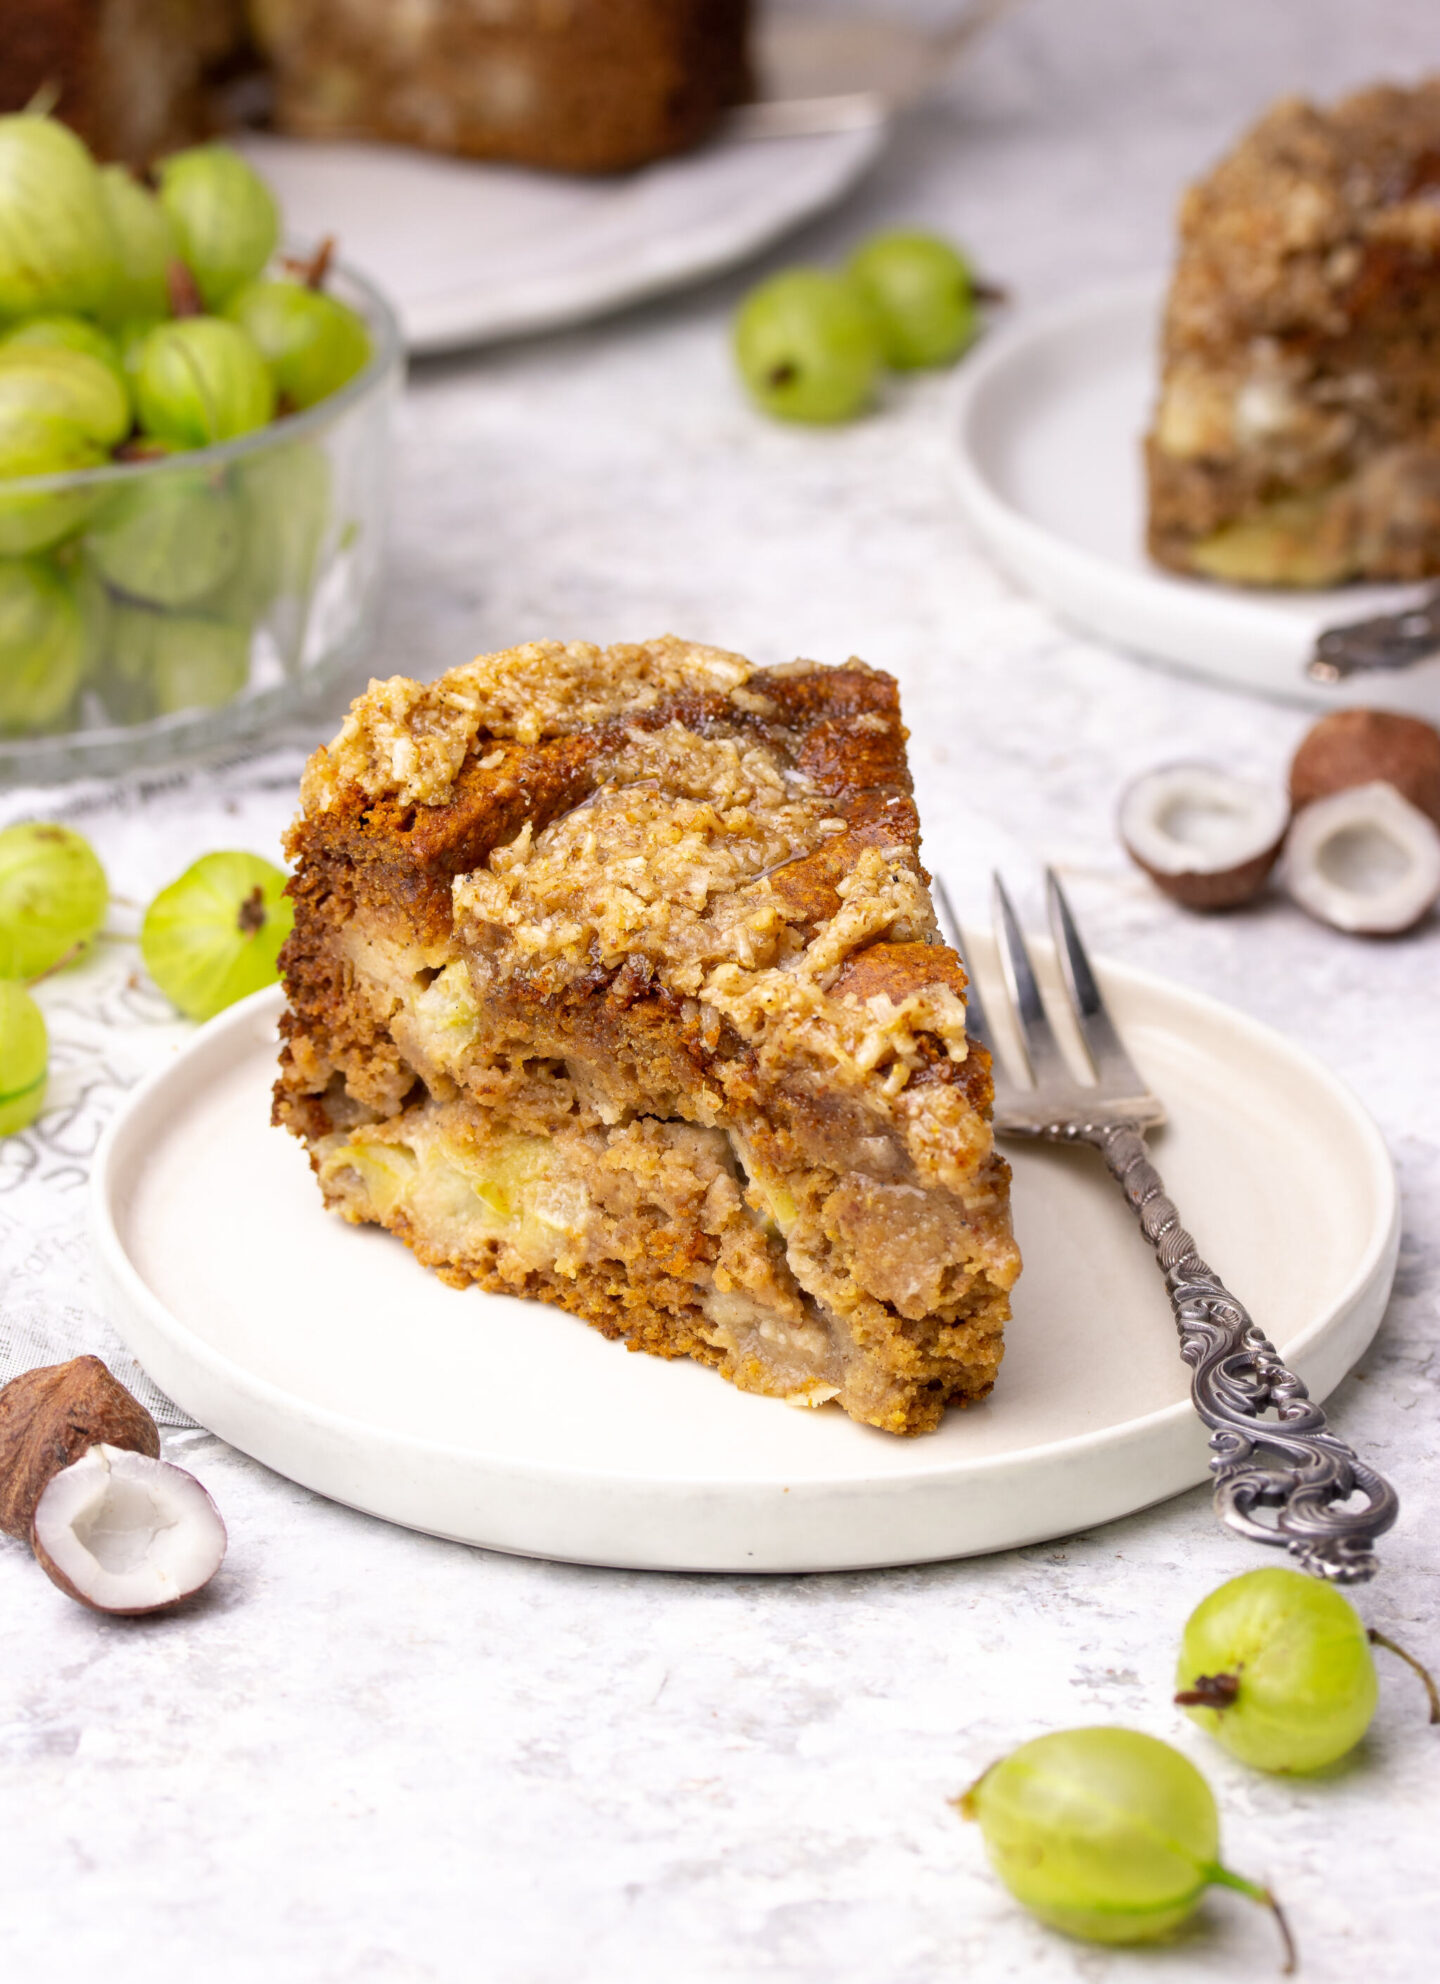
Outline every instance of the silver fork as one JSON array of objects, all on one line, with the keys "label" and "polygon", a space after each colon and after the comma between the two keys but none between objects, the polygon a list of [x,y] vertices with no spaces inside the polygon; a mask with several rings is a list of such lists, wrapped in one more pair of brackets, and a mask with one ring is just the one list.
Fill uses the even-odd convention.
[{"label": "silver fork", "polygon": [[[1312,1574],[1344,1584],[1365,1581],[1378,1569],[1374,1541],[1394,1524],[1400,1507],[1393,1487],[1329,1430],[1325,1415],[1243,1307],[1199,1255],[1149,1157],[1143,1131],[1164,1122],[1165,1110],[1129,1057],[1104,1001],[1058,878],[1047,869],[1047,903],[1054,942],[1069,1003],[1091,1063],[1094,1082],[1077,1081],[1052,1027],[1013,906],[997,873],[994,879],[994,928],[1014,1020],[1028,1065],[1029,1083],[1014,1081],[994,1047],[970,965],[969,1032],[993,1053],[997,1133],[1095,1147],[1122,1188],[1164,1273],[1198,1416],[1210,1430],[1215,1511],[1225,1524],[1253,1541],[1287,1548]],[[964,961],[958,922],[939,877],[934,885],[948,936]],[[1261,1508],[1275,1510],[1273,1522],[1260,1519]]]}]

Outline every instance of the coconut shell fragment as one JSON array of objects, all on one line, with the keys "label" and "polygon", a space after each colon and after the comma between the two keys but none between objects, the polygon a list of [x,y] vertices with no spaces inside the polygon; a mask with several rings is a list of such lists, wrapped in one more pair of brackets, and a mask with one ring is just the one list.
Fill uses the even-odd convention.
[{"label": "coconut shell fragment", "polygon": [[67,1596],[98,1612],[127,1615],[164,1611],[192,1596],[216,1573],[226,1553],[226,1528],[206,1490],[191,1474],[160,1458],[159,1432],[152,1417],[97,1357],[87,1355],[25,1373],[0,1390],[0,1528],[29,1544],[42,1569]]},{"label": "coconut shell fragment", "polygon": [[1309,729],[1296,752],[1290,771],[1290,798],[1296,812],[1337,792],[1382,781],[1388,784],[1440,828],[1440,730],[1418,718],[1389,711],[1359,708],[1333,711]]},{"label": "coconut shell fragment", "polygon": [[1231,909],[1249,902],[1262,892],[1279,854],[1289,819],[1289,807],[1280,789],[1242,777],[1220,766],[1201,763],[1180,763],[1155,768],[1132,781],[1121,798],[1119,832],[1130,856],[1164,893],[1187,908],[1204,911]]},{"label": "coconut shell fragment", "polygon": [[99,1442],[158,1458],[161,1444],[154,1419],[96,1356],[89,1355],[25,1372],[0,1389],[0,1530],[28,1543],[36,1505],[50,1480]]}]

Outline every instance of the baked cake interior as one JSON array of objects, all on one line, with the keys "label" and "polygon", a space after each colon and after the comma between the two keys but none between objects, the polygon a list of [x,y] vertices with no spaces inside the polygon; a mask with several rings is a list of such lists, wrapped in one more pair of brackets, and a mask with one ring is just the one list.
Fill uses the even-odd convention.
[{"label": "baked cake interior", "polygon": [[348,1219],[384,1224],[446,1278],[556,1302],[637,1349],[701,1359],[744,1388],[814,1405],[833,1399],[855,1418],[894,1432],[919,1432],[992,1387],[1018,1261],[1009,1227],[1006,1166],[991,1143],[988,1059],[965,1035],[964,971],[938,934],[923,872],[894,681],[857,663],[754,671],[738,657],[670,639],[612,650],[547,642],[482,659],[426,688],[398,677],[361,697],[335,745],[311,760],[291,841],[297,921],[283,961],[290,999],[275,1116],[306,1141],[326,1202]]},{"label": "baked cake interior", "polygon": [[1177,266],[1165,316],[1161,393],[1147,447],[1150,552],[1165,565],[1233,583],[1307,587],[1358,579],[1409,580],[1440,572],[1440,80],[1414,87],[1368,89],[1328,109],[1293,98],[1277,104],[1184,200]]}]

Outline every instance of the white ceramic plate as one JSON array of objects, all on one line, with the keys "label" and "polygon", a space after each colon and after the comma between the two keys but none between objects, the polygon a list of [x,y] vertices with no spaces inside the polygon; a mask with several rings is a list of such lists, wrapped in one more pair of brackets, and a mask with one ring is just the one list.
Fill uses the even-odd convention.
[{"label": "white ceramic plate", "polygon": [[392,146],[308,143],[261,135],[246,137],[242,146],[278,193],[289,235],[300,240],[336,235],[346,261],[366,271],[394,305],[410,352],[433,353],[574,324],[712,275],[743,260],[840,198],[874,160],[886,139],[886,125],[878,121],[866,127],[801,137],[763,139],[715,138],[697,151],[622,176],[588,179],[457,159]]},{"label": "white ceramic plate", "polygon": [[[1207,1462],[1160,1277],[1120,1197],[1088,1154],[1012,1147],[1016,1228],[1027,1260],[994,1396],[921,1439],[900,1439],[855,1425],[832,1406],[813,1412],[736,1391],[707,1368],[632,1354],[556,1309],[442,1285],[394,1238],[325,1213],[300,1146],[267,1124],[280,992],[268,989],[215,1020],[133,1098],[106,1137],[93,1174],[93,1231],[117,1326],[158,1385],[207,1427],[285,1475],[330,1497],[414,1528],[508,1551],[607,1565],[697,1570],[822,1571],[948,1558],[1061,1535],[1139,1508],[1203,1480]],[[1196,1240],[1320,1397],[1329,1392],[1371,1339],[1389,1291],[1398,1243],[1397,1198],[1389,1159],[1375,1127],[1344,1086],[1283,1038],[1218,1004],[1134,971],[1101,973],[1140,1064],[1174,1108],[1157,1154]]]},{"label": "white ceramic plate", "polygon": [[1082,630],[1106,641],[1239,687],[1325,706],[1347,703],[1386,706],[1440,718],[1440,657],[1399,673],[1362,675],[1332,689],[1312,682],[1303,673],[1318,631],[1388,609],[1415,596],[1414,589],[1367,587],[1306,594],[1237,588],[1166,574],[1147,560],[1143,542],[1144,505],[1141,448],[1155,394],[1161,290],[1150,282],[1106,291],[1018,321],[984,345],[961,371],[953,459],[960,499],[971,526],[1000,564]]}]

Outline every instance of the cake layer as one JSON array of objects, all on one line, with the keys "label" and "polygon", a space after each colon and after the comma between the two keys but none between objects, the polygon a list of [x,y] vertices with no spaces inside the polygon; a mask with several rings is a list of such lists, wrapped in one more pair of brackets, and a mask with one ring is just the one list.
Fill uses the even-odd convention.
[{"label": "cake layer", "polygon": [[1327,586],[1353,578],[1412,579],[1440,570],[1440,380],[1434,360],[1440,326],[1440,83],[1411,90],[1370,89],[1326,111],[1294,99],[1277,105],[1183,202],[1178,261],[1166,311],[1161,392],[1146,448],[1150,553],[1166,565],[1238,583]]},{"label": "cake layer", "polygon": [[[307,1139],[327,1197],[348,1215],[386,1223],[447,1273],[556,1300],[640,1347],[699,1356],[752,1390],[834,1396],[856,1416],[900,1432],[935,1425],[948,1402],[982,1396],[993,1380],[1017,1260],[1009,1229],[1006,1168],[990,1140],[988,1061],[964,1034],[964,971],[938,936],[922,870],[893,681],[860,666],[754,671],[735,657],[670,641],[611,651],[541,644],[456,670],[429,689],[401,681],[371,687],[332,750],[311,761],[292,845],[297,922],[284,960],[291,1004],[276,1116]],[[529,1147],[526,1191],[571,1204],[568,1238],[524,1213],[504,1232],[458,1188],[432,1189],[435,1164],[372,1155],[391,1144],[413,1153],[445,1146],[444,1177],[486,1171],[485,1151]],[[664,1243],[618,1237],[601,1171],[641,1147],[707,1183],[654,1204]]]}]

